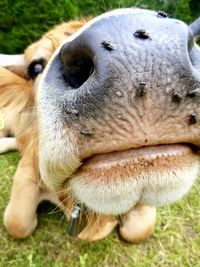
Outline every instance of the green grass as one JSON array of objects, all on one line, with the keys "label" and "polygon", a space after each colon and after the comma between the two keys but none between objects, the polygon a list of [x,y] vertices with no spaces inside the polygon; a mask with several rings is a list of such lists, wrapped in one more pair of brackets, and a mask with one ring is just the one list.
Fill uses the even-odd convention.
[{"label": "green grass", "polygon": [[16,168],[17,163],[19,159],[18,154],[13,152],[4,155],[0,155],[0,214],[1,212],[0,221],[1,226],[0,231],[0,267],[8,267],[12,266],[17,267],[61,267],[65,266],[70,267],[74,267],[78,266],[83,267],[96,267],[100,266],[107,267],[121,266],[130,267],[163,267],[167,266],[174,267],[181,267],[185,266],[196,267],[200,267],[200,210],[199,206],[200,194],[200,184],[197,184],[184,199],[173,205],[159,209],[156,227],[154,234],[148,241],[138,245],[128,244],[118,239],[117,230],[104,240],[89,244],[78,240],[74,240],[67,235],[67,224],[61,212],[49,214],[55,207],[51,205],[43,205],[39,210],[39,224],[37,229],[34,234],[25,240],[17,241],[9,237],[3,225],[3,213],[8,201],[12,178]]}]

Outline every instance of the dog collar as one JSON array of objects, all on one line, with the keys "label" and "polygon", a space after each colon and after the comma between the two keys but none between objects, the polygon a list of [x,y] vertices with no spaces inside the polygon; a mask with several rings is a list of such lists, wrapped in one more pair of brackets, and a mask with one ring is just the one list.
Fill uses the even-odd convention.
[{"label": "dog collar", "polygon": [[88,211],[86,208],[79,204],[77,204],[72,211],[70,215],[70,218],[67,229],[67,233],[74,238],[81,232],[86,225],[87,221],[86,218]]}]

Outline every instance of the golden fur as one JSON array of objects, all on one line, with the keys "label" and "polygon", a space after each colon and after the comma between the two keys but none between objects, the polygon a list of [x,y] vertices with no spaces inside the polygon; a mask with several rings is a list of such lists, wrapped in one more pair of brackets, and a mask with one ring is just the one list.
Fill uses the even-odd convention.
[{"label": "golden fur", "polygon": [[[33,61],[41,58],[48,62],[51,56],[58,46],[69,36],[76,31],[85,24],[88,19],[83,20],[67,22],[57,26],[42,36],[40,40],[32,44],[25,50],[24,55],[25,62],[19,66],[10,66],[6,69],[0,66],[0,109],[1,119],[3,119],[4,127],[3,129],[0,129],[0,137],[4,137],[8,135],[13,135],[16,137],[20,137],[21,133],[29,127],[32,119],[33,119],[32,115],[35,113],[34,108],[34,87],[37,81],[29,78],[27,73],[28,67]],[[18,146],[19,145],[18,149],[21,151],[23,150],[22,143],[17,139]],[[7,150],[5,146],[5,151],[1,147],[0,152],[5,152],[9,149]]]},{"label": "golden fur", "polygon": [[[9,133],[16,136],[17,144],[22,156],[15,174],[9,203],[6,209],[4,217],[4,223],[10,235],[16,238],[25,238],[33,232],[37,224],[37,219],[36,210],[39,203],[45,199],[50,200],[61,208],[69,219],[74,203],[70,193],[67,195],[61,192],[52,192],[45,186],[41,180],[38,165],[38,150],[37,121],[35,115],[35,107],[34,103],[36,88],[34,88],[35,81],[28,78],[27,73],[27,67],[34,59],[43,58],[48,61],[55,50],[68,36],[79,29],[87,21],[83,20],[81,21],[73,21],[59,25],[47,33],[37,42],[29,46],[25,51],[24,57],[27,65],[20,67],[11,66],[8,70],[0,67],[0,111],[3,116],[5,123],[5,127],[1,133],[5,136]],[[154,227],[156,214],[155,209],[143,206],[135,209],[126,215],[120,228],[120,235],[126,240],[132,242],[139,242],[148,238],[152,232]],[[103,238],[111,232],[115,228],[118,223],[117,219],[113,216],[100,215],[89,212],[86,219],[86,223],[85,227],[77,237],[89,241],[93,241]]]},{"label": "golden fur", "polygon": [[33,120],[34,108],[33,104],[34,100],[34,94],[32,86],[32,82],[26,80],[6,69],[0,66],[0,110],[3,121],[4,127],[1,131],[1,136],[13,135],[18,137],[18,147],[21,152],[23,149],[23,142],[20,142],[20,136],[25,130],[29,128],[32,120]]}]

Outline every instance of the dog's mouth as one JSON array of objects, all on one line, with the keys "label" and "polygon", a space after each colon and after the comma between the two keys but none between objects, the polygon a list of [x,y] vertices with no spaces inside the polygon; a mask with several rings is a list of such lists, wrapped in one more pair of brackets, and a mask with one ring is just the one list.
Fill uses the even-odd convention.
[{"label": "dog's mouth", "polygon": [[88,158],[84,160],[82,165],[79,170],[81,172],[95,172],[96,177],[102,176],[102,180],[105,175],[109,175],[110,180],[112,180],[112,175],[115,180],[122,178],[128,174],[129,170],[133,175],[133,170],[136,175],[140,173],[141,169],[151,167],[166,167],[175,160],[177,160],[187,155],[197,154],[197,148],[194,146],[182,144],[176,144],[174,145],[165,145],[149,146],[137,148],[130,149],[123,151],[117,151],[104,154],[95,155]]},{"label": "dog's mouth", "polygon": [[127,211],[137,204],[142,203],[150,205],[161,205],[175,201],[184,195],[189,189],[198,175],[199,163],[198,149],[192,145],[184,144],[172,144],[168,145],[160,145],[137,148],[103,154],[95,155],[84,160],[82,166],[73,175],[70,180],[70,184],[76,197],[90,208],[98,212],[109,214],[120,214]]}]

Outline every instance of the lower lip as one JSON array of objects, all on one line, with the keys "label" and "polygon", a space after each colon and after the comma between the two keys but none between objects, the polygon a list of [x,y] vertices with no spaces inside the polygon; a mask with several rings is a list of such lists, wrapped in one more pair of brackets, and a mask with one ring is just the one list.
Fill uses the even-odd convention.
[{"label": "lower lip", "polygon": [[105,154],[95,155],[85,160],[79,170],[85,172],[97,170],[103,170],[105,171],[117,167],[119,168],[125,165],[127,166],[140,165],[142,162],[146,164],[146,168],[150,164],[151,166],[153,162],[157,162],[157,164],[162,160],[169,159],[167,160],[183,157],[187,155],[191,155],[195,153],[191,146],[183,144],[174,144],[172,145],[164,145],[150,146],[138,148],[131,149],[124,151],[117,151]]}]

